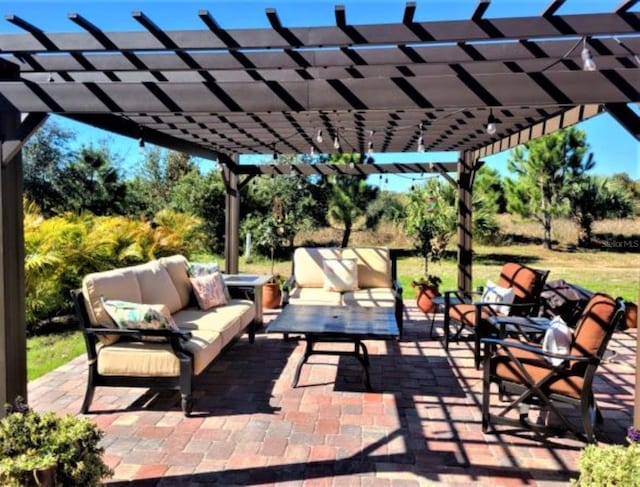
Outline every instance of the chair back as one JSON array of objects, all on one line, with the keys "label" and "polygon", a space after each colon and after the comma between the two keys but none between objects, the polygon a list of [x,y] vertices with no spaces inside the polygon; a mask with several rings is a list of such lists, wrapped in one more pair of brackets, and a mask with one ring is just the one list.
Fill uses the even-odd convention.
[{"label": "chair back", "polygon": [[530,307],[512,307],[511,315],[532,316],[537,316],[540,308],[540,296],[550,271],[534,269],[519,263],[508,262],[504,264],[499,277],[498,286],[514,289],[514,304],[532,303]]},{"label": "chair back", "polygon": [[624,312],[624,303],[620,298],[616,300],[606,294],[596,293],[592,297],[587,304],[577,324],[571,351],[571,355],[582,356],[588,356],[598,358],[602,357],[609,341],[617,324],[622,317]]}]

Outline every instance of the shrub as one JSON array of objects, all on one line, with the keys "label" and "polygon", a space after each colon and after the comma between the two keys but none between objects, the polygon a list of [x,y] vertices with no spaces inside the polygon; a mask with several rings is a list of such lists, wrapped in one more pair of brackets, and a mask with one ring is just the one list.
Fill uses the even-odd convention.
[{"label": "shrub", "polygon": [[27,484],[34,475],[31,471],[55,466],[55,485],[70,486],[97,486],[103,478],[110,477],[113,473],[102,459],[104,449],[98,445],[104,434],[90,420],[69,415],[61,417],[51,412],[41,414],[33,411],[18,398],[15,408],[7,407],[7,416],[0,421],[0,449],[4,457],[0,461],[0,484],[10,486],[21,486]]},{"label": "shrub", "polygon": [[579,487],[635,487],[640,486],[640,431],[630,427],[628,435],[629,445],[588,445],[582,452],[580,458],[580,475],[578,479],[572,481],[572,485]]}]

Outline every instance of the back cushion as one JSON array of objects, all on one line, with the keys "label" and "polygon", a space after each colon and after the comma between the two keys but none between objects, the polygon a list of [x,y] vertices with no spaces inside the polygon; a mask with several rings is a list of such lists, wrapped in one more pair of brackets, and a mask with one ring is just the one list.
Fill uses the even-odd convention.
[{"label": "back cushion", "polygon": [[142,300],[141,302],[145,304],[163,304],[167,306],[172,314],[182,309],[181,298],[166,268],[161,265],[159,261],[155,260],[144,264],[132,267],[138,280]]},{"label": "back cushion", "polygon": [[296,249],[293,256],[293,266],[295,275],[296,283],[299,287],[307,287],[322,288],[324,283],[323,259],[332,259],[341,258],[341,249],[337,248],[305,248],[301,247]]},{"label": "back cushion", "polygon": [[[125,268],[102,272],[89,274],[83,279],[83,292],[90,321],[94,325],[110,328],[116,328],[116,325],[106,311],[101,302],[101,297],[114,300],[130,301],[138,303],[142,303],[142,296],[136,275],[131,268]],[[107,345],[114,342],[119,338],[115,336],[108,337],[100,336],[100,340]]]},{"label": "back cushion", "polygon": [[531,300],[532,292],[537,289],[541,277],[539,273],[532,269],[517,263],[505,263],[501,271],[500,278],[497,284],[501,287],[508,288],[513,287],[515,296],[521,300],[526,302]]},{"label": "back cushion", "polygon": [[181,308],[185,308],[190,305],[192,288],[187,272],[188,261],[183,255],[175,255],[170,257],[164,257],[159,259],[160,264],[166,269],[178,293],[180,300]]},{"label": "back cushion", "polygon": [[391,288],[391,262],[389,249],[384,247],[371,247],[369,248],[351,248],[343,249],[342,256],[344,258],[356,259],[357,263],[358,285],[360,289],[373,288]]},{"label": "back cushion", "polygon": [[601,294],[595,294],[589,301],[586,306],[581,318],[576,327],[574,343],[572,349],[572,355],[596,355],[601,344],[608,330],[616,324],[611,322],[616,309],[616,303],[614,299],[607,295]]}]

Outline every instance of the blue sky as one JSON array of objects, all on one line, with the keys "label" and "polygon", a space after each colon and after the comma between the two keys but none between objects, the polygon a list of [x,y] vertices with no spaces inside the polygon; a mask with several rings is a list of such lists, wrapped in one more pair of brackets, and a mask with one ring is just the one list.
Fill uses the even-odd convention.
[{"label": "blue sky", "polygon": [[[200,2],[182,1],[89,1],[64,2],[51,0],[38,2],[24,1],[1,1],[1,14],[15,14],[46,31],[57,32],[69,32],[82,30],[67,18],[67,13],[78,12],[104,31],[123,30],[142,30],[141,26],[130,16],[133,11],[142,11],[155,23],[165,30],[184,29],[202,29],[203,25],[197,16],[198,10],[207,9],[224,28],[252,28],[270,26],[264,13],[267,7],[275,7],[284,26],[334,25],[334,4],[344,4],[348,21],[355,24],[394,22],[400,21],[404,10],[405,0],[393,0],[279,1],[207,1]],[[634,179],[640,179],[640,144],[608,115],[608,113],[582,123],[577,126],[585,131],[596,161],[594,173],[606,175],[624,171]],[[141,161],[136,141],[103,132],[80,124],[69,122],[57,117],[56,120],[71,128],[78,134],[77,145],[87,144],[108,138],[111,146],[132,169]],[[450,19],[469,19],[479,0],[430,0],[417,3],[415,19],[419,21]],[[548,6],[550,0],[493,0],[486,14],[486,18],[537,15]],[[612,12],[622,0],[567,0],[558,13]],[[488,165],[506,173],[508,151],[485,159]],[[391,176],[386,187],[392,190],[404,191],[413,183],[412,179]],[[21,29],[2,19],[0,25],[0,33],[22,33]],[[378,155],[378,160],[382,161],[384,155]],[[204,162],[203,169],[211,163]],[[456,155],[449,155],[452,161]],[[376,177],[372,182],[378,184]]]}]

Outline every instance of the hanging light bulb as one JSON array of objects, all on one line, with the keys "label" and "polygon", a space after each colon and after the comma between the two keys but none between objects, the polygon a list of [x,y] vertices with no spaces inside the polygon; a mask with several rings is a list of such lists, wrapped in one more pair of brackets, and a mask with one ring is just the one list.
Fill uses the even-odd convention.
[{"label": "hanging light bulb", "polygon": [[583,48],[581,52],[581,56],[583,63],[583,71],[596,71],[596,64],[592,57],[590,49],[586,46],[586,37],[583,40]]},{"label": "hanging light bulb", "polygon": [[319,144],[323,143],[323,140],[322,129],[318,129],[316,136],[316,142]]},{"label": "hanging light bulb", "polygon": [[333,145],[334,149],[339,150],[340,148],[340,144],[339,139],[337,133],[335,137],[334,136]]},{"label": "hanging light bulb", "polygon": [[486,131],[489,135],[491,135],[495,134],[497,130],[495,117],[493,116],[492,109],[490,109],[490,113],[487,120]]},{"label": "hanging light bulb", "polygon": [[369,154],[373,154],[374,152],[373,140],[372,142],[371,139],[368,143],[367,152]]},{"label": "hanging light bulb", "polygon": [[310,156],[314,156],[315,152],[315,150],[313,146],[310,146],[310,150],[309,152]]},{"label": "hanging light bulb", "polygon": [[140,155],[144,155],[145,149],[145,142],[143,138],[141,136],[138,140],[138,144],[139,152]]},{"label": "hanging light bulb", "polygon": [[424,153],[425,151],[424,140],[422,135],[420,135],[418,139],[417,151],[421,153]]}]

